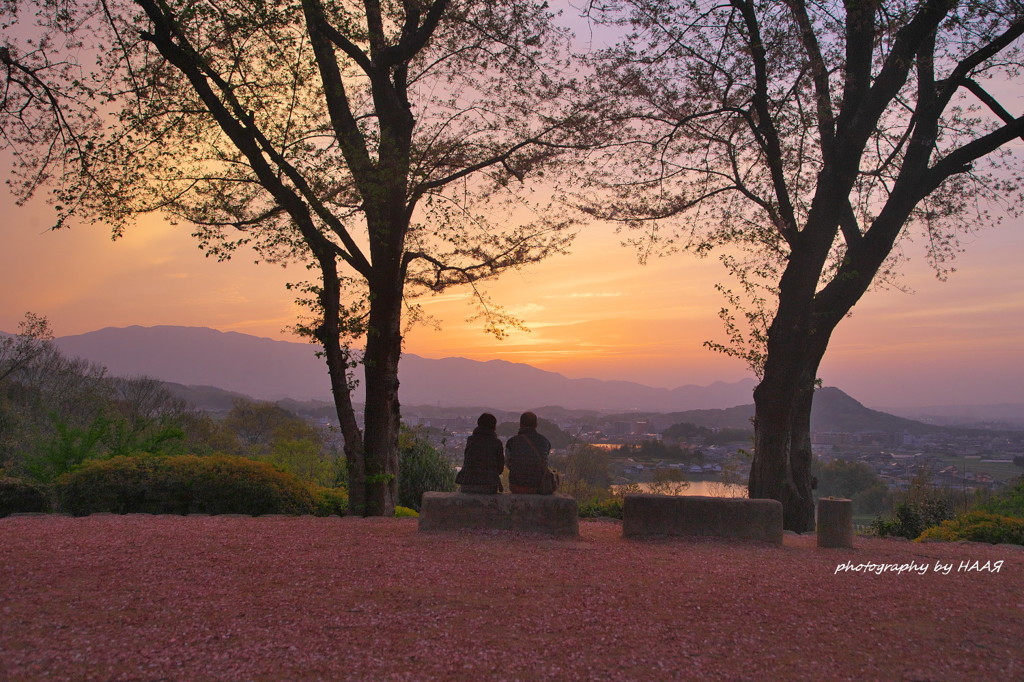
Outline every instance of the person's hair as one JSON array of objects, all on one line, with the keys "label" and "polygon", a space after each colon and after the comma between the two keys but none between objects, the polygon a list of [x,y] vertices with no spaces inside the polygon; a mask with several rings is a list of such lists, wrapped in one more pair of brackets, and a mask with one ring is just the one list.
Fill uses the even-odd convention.
[{"label": "person's hair", "polygon": [[497,418],[492,414],[488,413],[484,413],[479,416],[476,424],[480,427],[493,430],[496,429],[497,423]]},{"label": "person's hair", "polygon": [[529,428],[536,428],[538,425],[538,418],[535,413],[527,411],[522,414],[520,418],[520,427]]}]

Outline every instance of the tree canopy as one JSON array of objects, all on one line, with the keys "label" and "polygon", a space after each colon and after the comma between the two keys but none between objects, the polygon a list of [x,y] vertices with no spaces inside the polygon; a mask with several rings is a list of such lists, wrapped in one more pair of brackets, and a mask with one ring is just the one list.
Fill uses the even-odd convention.
[{"label": "tree canopy", "polygon": [[[7,100],[2,112],[8,145],[19,152],[16,189],[25,197],[45,183],[52,185],[60,224],[73,215],[108,223],[118,235],[140,213],[158,212],[189,225],[204,252],[225,259],[245,245],[268,263],[298,263],[316,274],[311,281],[294,283],[310,313],[296,328],[323,346],[346,445],[352,508],[357,513],[391,513],[397,494],[399,409],[397,370],[404,322],[419,317],[411,298],[461,283],[473,287],[487,328],[496,333],[513,320],[487,301],[475,282],[566,248],[569,222],[524,183],[555,168],[583,117],[568,64],[568,36],[554,25],[546,3],[524,0],[506,3],[466,0],[209,2],[205,0],[81,0],[55,5],[38,0],[39,26],[17,27],[32,3],[3,5]],[[367,394],[364,423],[359,425],[351,398],[352,369],[361,361]],[[19,29],[42,37],[17,41]],[[84,54],[96,64],[74,63]]]},{"label": "tree canopy", "polygon": [[611,116],[623,119],[628,138],[609,153],[600,182],[612,198],[589,205],[591,213],[635,226],[642,252],[687,248],[703,255],[721,247],[722,260],[738,280],[738,289],[720,286],[728,301],[722,313],[729,339],[710,346],[746,359],[762,379],[755,392],[755,458],[750,481],[750,496],[777,498],[784,504],[787,529],[813,528],[809,415],[818,368],[834,329],[872,284],[891,282],[902,257],[901,240],[923,238],[931,262],[942,275],[948,270],[962,234],[1007,214],[1016,215],[1021,204],[1021,158],[1009,144],[1024,134],[1024,122],[1007,96],[1020,75],[1024,6],[1015,1],[811,2],[613,0],[593,6],[592,15],[629,31],[623,43],[598,55],[594,66],[624,94]]}]

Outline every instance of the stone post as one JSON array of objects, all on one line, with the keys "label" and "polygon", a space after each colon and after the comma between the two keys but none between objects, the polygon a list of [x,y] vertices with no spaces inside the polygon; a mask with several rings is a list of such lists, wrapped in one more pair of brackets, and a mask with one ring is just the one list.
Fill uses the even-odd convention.
[{"label": "stone post", "polygon": [[827,497],[819,499],[817,509],[817,546],[827,548],[853,548],[852,500]]}]

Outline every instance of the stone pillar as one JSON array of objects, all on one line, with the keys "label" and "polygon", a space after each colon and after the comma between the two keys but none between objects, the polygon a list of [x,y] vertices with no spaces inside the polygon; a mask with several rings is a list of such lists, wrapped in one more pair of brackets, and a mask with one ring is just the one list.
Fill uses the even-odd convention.
[{"label": "stone pillar", "polygon": [[827,548],[853,548],[852,500],[848,499],[826,497],[818,500],[817,513],[817,546]]}]

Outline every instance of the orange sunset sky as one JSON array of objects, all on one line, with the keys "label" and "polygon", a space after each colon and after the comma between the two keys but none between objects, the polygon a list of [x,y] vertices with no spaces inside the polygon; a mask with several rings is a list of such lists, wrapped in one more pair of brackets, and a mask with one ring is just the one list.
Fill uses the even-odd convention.
[{"label": "orange sunset sky", "polygon": [[[531,329],[498,341],[482,332],[480,323],[466,323],[472,312],[465,292],[454,291],[421,301],[442,326],[440,331],[422,325],[407,335],[406,351],[431,358],[454,356],[522,362],[573,377],[628,380],[663,387],[737,380],[751,375],[742,363],[702,348],[704,340],[724,340],[717,312],[723,302],[713,285],[727,276],[718,261],[681,254],[652,260],[643,267],[610,227],[594,223],[581,230],[572,253],[507,274],[487,287],[495,301],[523,318]],[[184,226],[174,227],[148,217],[115,243],[102,226],[79,225],[57,232],[47,231],[53,215],[40,200],[21,209],[6,195],[0,204],[4,217],[0,270],[4,294],[0,303],[0,330],[13,332],[26,310],[47,316],[57,336],[77,334],[109,326],[162,325],[204,326],[285,340],[297,340],[285,330],[299,312],[284,284],[305,277],[303,269],[254,264],[244,253],[224,264],[203,257]],[[916,292],[871,291],[837,330],[820,374],[826,385],[836,385],[870,406],[977,404],[1024,401],[1024,223],[1010,221],[971,237],[949,282],[938,282],[917,247],[910,245],[904,284]]]}]

